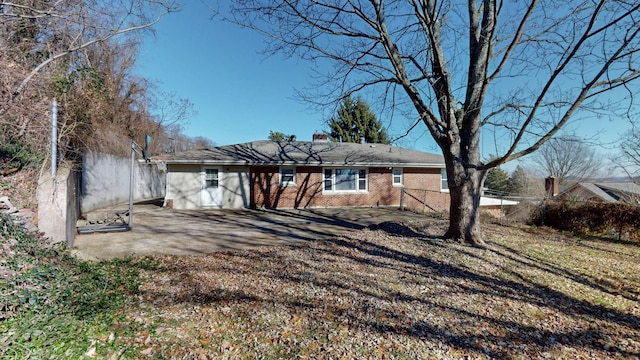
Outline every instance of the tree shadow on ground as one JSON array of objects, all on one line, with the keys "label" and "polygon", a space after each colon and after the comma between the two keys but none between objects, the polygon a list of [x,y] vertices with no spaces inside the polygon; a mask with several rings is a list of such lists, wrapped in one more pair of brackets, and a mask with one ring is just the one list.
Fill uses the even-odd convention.
[{"label": "tree shadow on ground", "polygon": [[392,235],[405,237],[418,238],[422,238],[429,237],[422,233],[417,231],[405,223],[398,222],[394,221],[389,221],[369,226],[369,229],[373,231],[380,230]]},{"label": "tree shadow on ground", "polygon": [[[364,226],[354,221],[351,221],[343,217],[336,215],[331,215],[312,210],[286,210],[270,209],[268,212],[288,218],[287,220],[292,219],[305,220],[310,223],[314,223],[338,226],[347,229],[355,229],[355,230],[364,228]],[[291,222],[283,221],[284,226],[289,224]]]},{"label": "tree shadow on ground", "polygon": [[[525,253],[505,244],[500,244],[492,243],[493,248],[488,250],[493,252],[502,257],[515,261],[520,262],[531,268],[537,269],[544,272],[555,275],[589,287],[595,290],[607,293],[616,296],[621,296],[629,300],[638,302],[640,300],[636,289],[628,289],[625,291],[612,283],[601,278],[597,282],[583,274],[557,265],[550,262],[546,261],[541,257],[532,256]],[[595,249],[602,251],[603,250],[591,247]]]},{"label": "tree shadow on ground", "polygon": [[[498,296],[506,300],[522,301],[538,307],[550,307],[564,314],[594,321],[600,321],[630,329],[640,329],[640,319],[636,316],[572,297],[566,294],[530,280],[523,282],[487,276],[463,267],[436,261],[428,257],[402,252],[383,245],[364,241],[347,244],[339,239],[334,242],[342,246],[354,247],[368,257],[350,256],[353,260],[379,266],[386,260],[398,261],[402,264],[415,265],[421,270],[423,276],[438,276],[455,282],[459,280],[471,285],[462,287],[464,292],[492,296]],[[588,346],[604,346],[599,342],[607,336],[591,329],[585,332],[571,332],[571,336],[564,332],[540,331],[537,327],[523,325],[513,321],[505,321],[475,313],[467,312],[463,309],[452,307],[447,310],[455,312],[462,316],[488,322],[511,331],[513,336],[493,337],[493,341],[504,342],[516,339],[531,341],[538,344],[543,350],[553,345],[554,339],[563,339],[563,345]],[[567,272],[551,268],[545,268],[529,263],[524,263],[516,257],[510,259],[519,262],[525,267],[536,267],[540,270],[558,275],[568,280],[588,285],[600,291],[607,291],[591,282]],[[381,330],[402,333],[432,333],[434,329],[429,326],[422,328],[426,323],[417,322],[412,328],[382,326]],[[450,343],[453,345],[472,344],[487,337],[482,335],[458,336],[450,337]],[[609,346],[609,350],[624,356],[639,356],[640,352],[627,352],[622,349],[616,349]],[[404,301],[431,304],[431,300],[424,298],[401,297]],[[389,298],[398,299],[398,294],[389,294]],[[371,257],[383,260],[377,263],[371,261]],[[490,356],[500,356],[500,353],[484,353]],[[374,324],[369,326],[380,326]]]},{"label": "tree shadow on ground", "polygon": [[[546,264],[494,244],[490,250],[473,249],[446,242],[396,223],[391,223],[364,230],[353,237],[347,236],[311,243],[301,247],[255,252],[251,251],[226,253],[222,262],[205,262],[196,270],[178,266],[170,269],[159,267],[157,271],[177,272],[169,276],[179,278],[186,291],[172,298],[174,302],[196,303],[200,305],[265,303],[299,312],[307,312],[314,319],[329,314],[348,323],[356,329],[439,342],[482,357],[501,358],[515,356],[530,356],[563,348],[580,349],[610,357],[640,357],[638,348],[615,341],[617,336],[639,336],[640,322],[638,316],[584,300],[549,287],[527,276],[529,271],[537,271],[561,278],[570,283],[583,283],[599,291],[603,290],[568,270]],[[208,272],[252,279],[251,287],[246,289],[228,288],[221,284],[203,285],[200,276]],[[473,266],[470,260],[509,263],[516,265],[510,277],[492,275]],[[323,289],[318,298],[306,295],[297,296],[289,291],[265,291],[260,284],[278,284],[268,287],[291,289],[302,287]],[[349,296],[348,306],[328,300],[327,293],[333,298]],[[403,243],[417,242],[423,248],[404,248]],[[517,311],[509,309],[515,303],[523,304]],[[396,229],[402,236],[387,236]],[[424,291],[408,291],[416,287],[426,287]],[[388,234],[378,240],[379,230]],[[528,309],[535,314],[517,314]],[[570,322],[567,327],[558,317]],[[487,306],[475,306],[484,301]],[[413,309],[419,317],[406,309]]]}]

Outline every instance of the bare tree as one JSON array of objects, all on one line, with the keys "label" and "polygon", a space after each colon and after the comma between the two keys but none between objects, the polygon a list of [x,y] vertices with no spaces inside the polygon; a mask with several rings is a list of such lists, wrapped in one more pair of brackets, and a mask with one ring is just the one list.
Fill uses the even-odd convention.
[{"label": "bare tree", "polygon": [[61,158],[78,155],[87,149],[104,150],[113,153],[128,153],[129,141],[150,119],[145,110],[146,80],[132,78],[131,73],[140,39],[135,36],[142,31],[151,31],[151,27],[164,15],[177,9],[173,0],[119,0],[107,2],[76,0],[49,1],[45,0],[0,1],[0,140],[8,139],[29,145],[34,151],[42,152],[47,145],[51,103],[54,98],[59,101],[58,140]]},{"label": "bare tree", "polygon": [[[484,179],[489,169],[534,152],[573,118],[581,118],[584,109],[601,108],[598,99],[611,90],[617,89],[621,98],[633,93],[626,86],[640,77],[637,55],[640,26],[640,4],[632,1],[595,0],[568,3],[542,0],[503,2],[495,0],[374,0],[362,1],[340,0],[235,0],[231,9],[234,22],[269,36],[272,41],[268,50],[332,65],[315,89],[330,89],[323,94],[335,100],[368,88],[381,94],[397,108],[410,103],[444,154],[451,198],[449,227],[445,237],[479,245],[483,244],[479,223],[479,202]],[[480,135],[483,130],[493,131],[500,137],[501,151],[494,160],[483,162],[480,153]]]},{"label": "bare tree", "polygon": [[624,135],[623,140],[620,145],[622,156],[616,159],[616,161],[623,169],[628,176],[633,179],[640,176],[640,129],[633,127]]},{"label": "bare tree", "polygon": [[559,137],[551,139],[541,146],[539,150],[532,156],[531,160],[538,166],[541,171],[543,176],[553,176],[557,178],[560,184],[565,185],[570,177],[573,182],[578,182],[584,179],[599,176],[599,171],[603,166],[602,158],[598,156],[597,152],[585,142],[575,136]]},{"label": "bare tree", "polygon": [[[19,64],[23,66],[23,75],[8,92],[8,95],[0,105],[0,116],[6,114],[12,104],[21,94],[34,77],[50,65],[64,61],[67,66],[76,66],[84,61],[82,51],[96,44],[105,42],[119,35],[149,29],[160,20],[162,16],[177,9],[173,0],[118,0],[106,2],[92,2],[80,0],[47,1],[43,0],[15,1],[0,1],[0,19],[4,25],[1,29],[6,40],[0,42],[0,50],[13,53],[14,65]],[[18,60],[15,55],[23,57]]]},{"label": "bare tree", "polygon": [[192,138],[193,142],[193,149],[204,149],[211,148],[216,146],[214,142],[206,137],[197,136]]},{"label": "bare tree", "polygon": [[155,91],[150,106],[151,106],[150,110],[154,115],[154,120],[160,125],[167,127],[177,124],[183,124],[189,119],[197,115],[197,111],[194,110],[194,104],[187,99],[179,97],[175,92]]},{"label": "bare tree", "polygon": [[58,71],[52,74],[53,94],[60,104],[59,127],[69,129],[66,133],[59,131],[59,148],[71,156],[80,155],[89,150],[120,155],[128,155],[130,150],[130,139],[143,140],[143,135],[158,127],[146,110],[150,85],[145,79],[137,77],[133,73],[139,42],[136,38],[118,42],[112,41],[103,42],[83,51],[84,56],[88,65],[82,66],[66,72]]},{"label": "bare tree", "polygon": [[193,137],[185,135],[184,130],[179,124],[174,124],[163,128],[162,138],[157,142],[161,147],[160,152],[168,153],[188,151],[190,150],[211,148],[216,146],[215,142],[207,138],[199,136]]}]

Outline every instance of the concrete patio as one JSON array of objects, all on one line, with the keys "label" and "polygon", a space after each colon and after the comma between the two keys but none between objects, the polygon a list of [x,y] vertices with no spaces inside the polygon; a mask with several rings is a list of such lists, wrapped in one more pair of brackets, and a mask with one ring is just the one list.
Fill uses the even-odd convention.
[{"label": "concrete patio", "polygon": [[283,244],[292,244],[308,241],[326,239],[353,230],[388,221],[413,220],[422,218],[424,215],[392,208],[337,208],[273,210],[174,210],[161,207],[153,203],[143,203],[134,205],[133,228],[126,232],[98,233],[77,235],[72,251],[82,259],[97,260],[134,255],[154,255],[161,254],[184,255],[202,255],[217,251]]}]

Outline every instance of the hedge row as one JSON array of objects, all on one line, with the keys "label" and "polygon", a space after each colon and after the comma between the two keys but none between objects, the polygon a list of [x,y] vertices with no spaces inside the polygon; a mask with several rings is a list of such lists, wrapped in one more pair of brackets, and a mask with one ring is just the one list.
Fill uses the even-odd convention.
[{"label": "hedge row", "polygon": [[640,241],[640,207],[619,203],[610,203],[590,202],[577,205],[569,202],[548,202],[541,207],[540,211],[535,214],[532,222],[537,225],[543,225],[566,231],[570,231],[588,235],[603,236]]}]

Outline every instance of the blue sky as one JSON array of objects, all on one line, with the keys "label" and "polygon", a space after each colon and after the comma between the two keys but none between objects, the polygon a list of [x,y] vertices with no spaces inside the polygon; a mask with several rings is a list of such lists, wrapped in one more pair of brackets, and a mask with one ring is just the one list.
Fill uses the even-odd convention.
[{"label": "blue sky", "polygon": [[211,10],[197,0],[186,4],[180,12],[168,15],[156,26],[156,36],[145,39],[138,61],[138,73],[153,81],[157,81],[164,90],[176,92],[179,97],[186,98],[193,103],[198,113],[185,128],[187,135],[207,137],[219,145],[223,145],[265,139],[271,130],[297,135],[299,140],[311,140],[312,132],[325,129],[322,114],[306,110],[308,106],[295,100],[294,89],[304,87],[310,73],[308,64],[292,59],[285,59],[279,56],[266,57],[259,53],[264,47],[264,40],[255,33],[216,19],[210,19]]},{"label": "blue sky", "polygon": [[[327,129],[325,121],[332,113],[309,110],[309,106],[295,99],[295,89],[302,89],[308,85],[308,80],[312,73],[310,64],[301,60],[284,58],[278,55],[266,57],[259,52],[264,49],[264,40],[259,34],[222,21],[217,18],[211,19],[212,12],[202,1],[188,1],[180,11],[164,17],[156,27],[156,36],[146,38],[140,52],[137,67],[138,74],[155,82],[165,91],[174,92],[180,97],[188,99],[193,103],[198,114],[185,126],[185,133],[190,136],[202,136],[208,138],[218,145],[224,145],[266,139],[271,130],[297,135],[298,140],[310,140],[313,132]],[[585,136],[591,136],[597,133],[602,141],[613,143],[628,125],[626,121],[596,120],[567,127],[569,131],[575,131]],[[397,145],[430,152],[440,152],[422,124],[407,138]],[[393,137],[402,134],[409,119],[394,119],[390,132]],[[483,140],[483,152],[486,157],[491,154],[492,141],[487,134]],[[505,169],[513,168],[516,164],[508,164]]]}]

